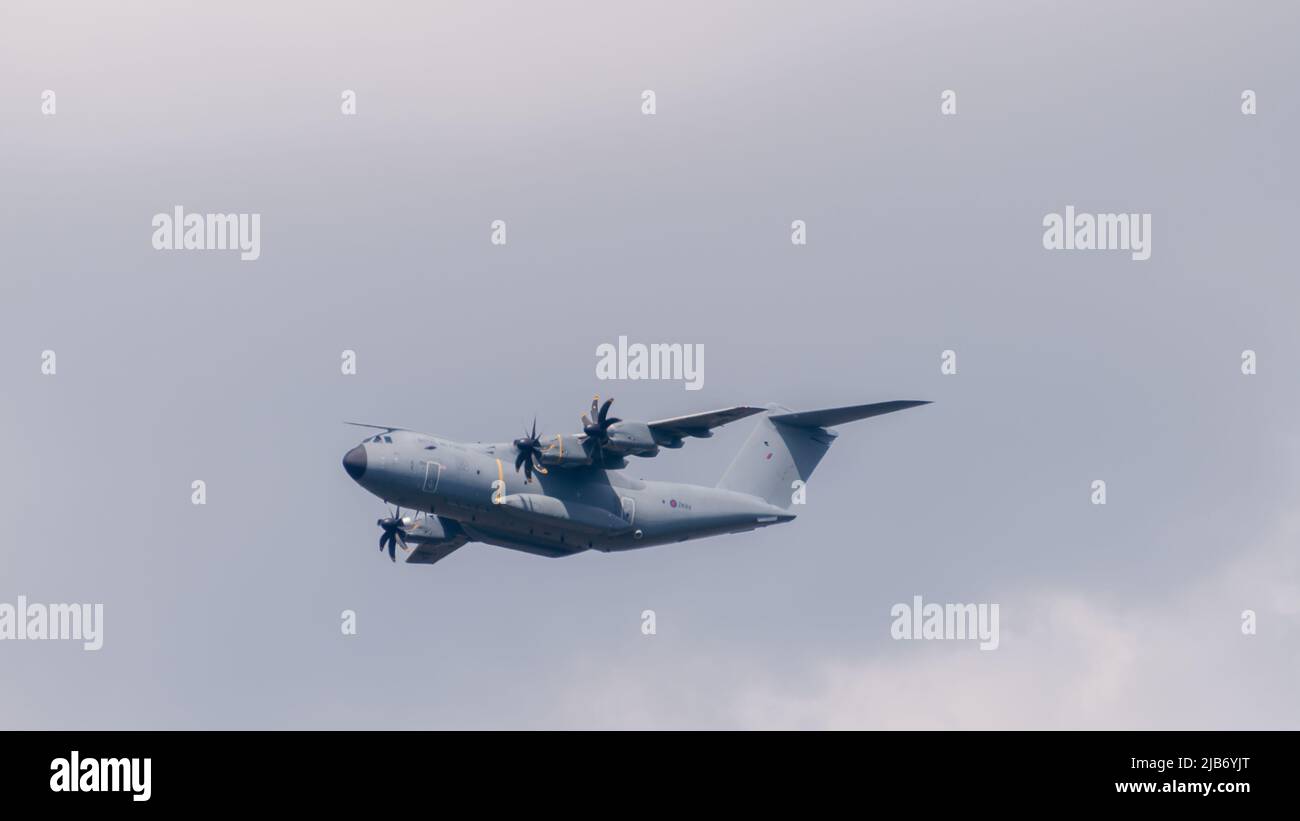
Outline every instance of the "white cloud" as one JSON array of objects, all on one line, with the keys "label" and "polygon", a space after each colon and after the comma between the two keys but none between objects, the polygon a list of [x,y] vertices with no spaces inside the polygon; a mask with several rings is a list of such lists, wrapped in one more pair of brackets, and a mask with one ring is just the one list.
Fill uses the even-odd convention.
[{"label": "white cloud", "polygon": [[[613,669],[581,669],[552,725],[595,727],[724,727],[788,729],[1299,728],[1300,657],[1294,651],[1300,627],[1297,611],[1300,565],[1294,546],[1300,533],[1300,518],[1290,517],[1263,544],[1178,594],[1151,601],[1118,603],[1100,595],[1064,590],[1034,592],[1002,604],[1002,645],[997,651],[981,652],[974,642],[890,642],[872,657],[825,660],[795,674],[746,659],[693,650],[667,655],[646,655]],[[1240,613],[1249,607],[1259,614],[1259,634],[1242,635]]]}]

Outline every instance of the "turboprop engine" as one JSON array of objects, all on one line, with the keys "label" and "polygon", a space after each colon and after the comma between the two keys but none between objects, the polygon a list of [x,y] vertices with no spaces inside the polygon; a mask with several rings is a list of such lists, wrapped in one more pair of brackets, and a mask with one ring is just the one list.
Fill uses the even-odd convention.
[{"label": "turboprop engine", "polygon": [[627,421],[611,425],[607,431],[607,440],[604,447],[620,455],[655,456],[658,452],[659,446],[648,424],[643,422]]},{"label": "turboprop engine", "polygon": [[464,540],[465,536],[460,526],[456,521],[436,516],[428,516],[416,520],[414,524],[405,529],[405,541],[420,544],[440,545]]},{"label": "turboprop engine", "polygon": [[592,456],[583,446],[583,436],[576,434],[557,435],[539,441],[542,447],[539,455],[539,460],[543,465],[550,466],[570,467],[591,464]]}]

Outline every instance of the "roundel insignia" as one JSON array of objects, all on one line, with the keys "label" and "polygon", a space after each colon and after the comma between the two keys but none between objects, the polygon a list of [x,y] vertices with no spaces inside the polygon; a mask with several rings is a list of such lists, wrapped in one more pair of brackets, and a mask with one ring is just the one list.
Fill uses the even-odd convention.
[{"label": "roundel insignia", "polygon": [[674,508],[676,508],[678,503],[676,499],[672,499],[671,501],[670,499],[670,506]]}]

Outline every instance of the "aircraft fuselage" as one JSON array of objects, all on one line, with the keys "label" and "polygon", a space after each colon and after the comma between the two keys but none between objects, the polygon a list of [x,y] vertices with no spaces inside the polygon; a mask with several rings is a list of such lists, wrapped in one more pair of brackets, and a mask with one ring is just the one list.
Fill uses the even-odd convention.
[{"label": "aircraft fuselage", "polygon": [[409,431],[389,431],[366,440],[344,458],[347,472],[370,493],[403,508],[426,512],[457,522],[472,540],[549,556],[563,556],[590,549],[609,551],[633,549],[727,533],[743,532],[793,519],[794,515],[755,496],[715,487],[634,479],[618,471],[588,467],[569,469],[552,467],[546,475],[535,475],[531,482],[513,468],[517,452],[512,443],[467,444]]}]

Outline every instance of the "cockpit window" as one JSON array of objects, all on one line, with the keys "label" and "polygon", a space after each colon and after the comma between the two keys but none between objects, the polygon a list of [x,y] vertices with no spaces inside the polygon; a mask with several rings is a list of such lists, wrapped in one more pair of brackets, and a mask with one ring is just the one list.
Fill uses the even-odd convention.
[{"label": "cockpit window", "polygon": [[392,443],[392,440],[391,436],[383,436],[383,441],[387,443]]}]

